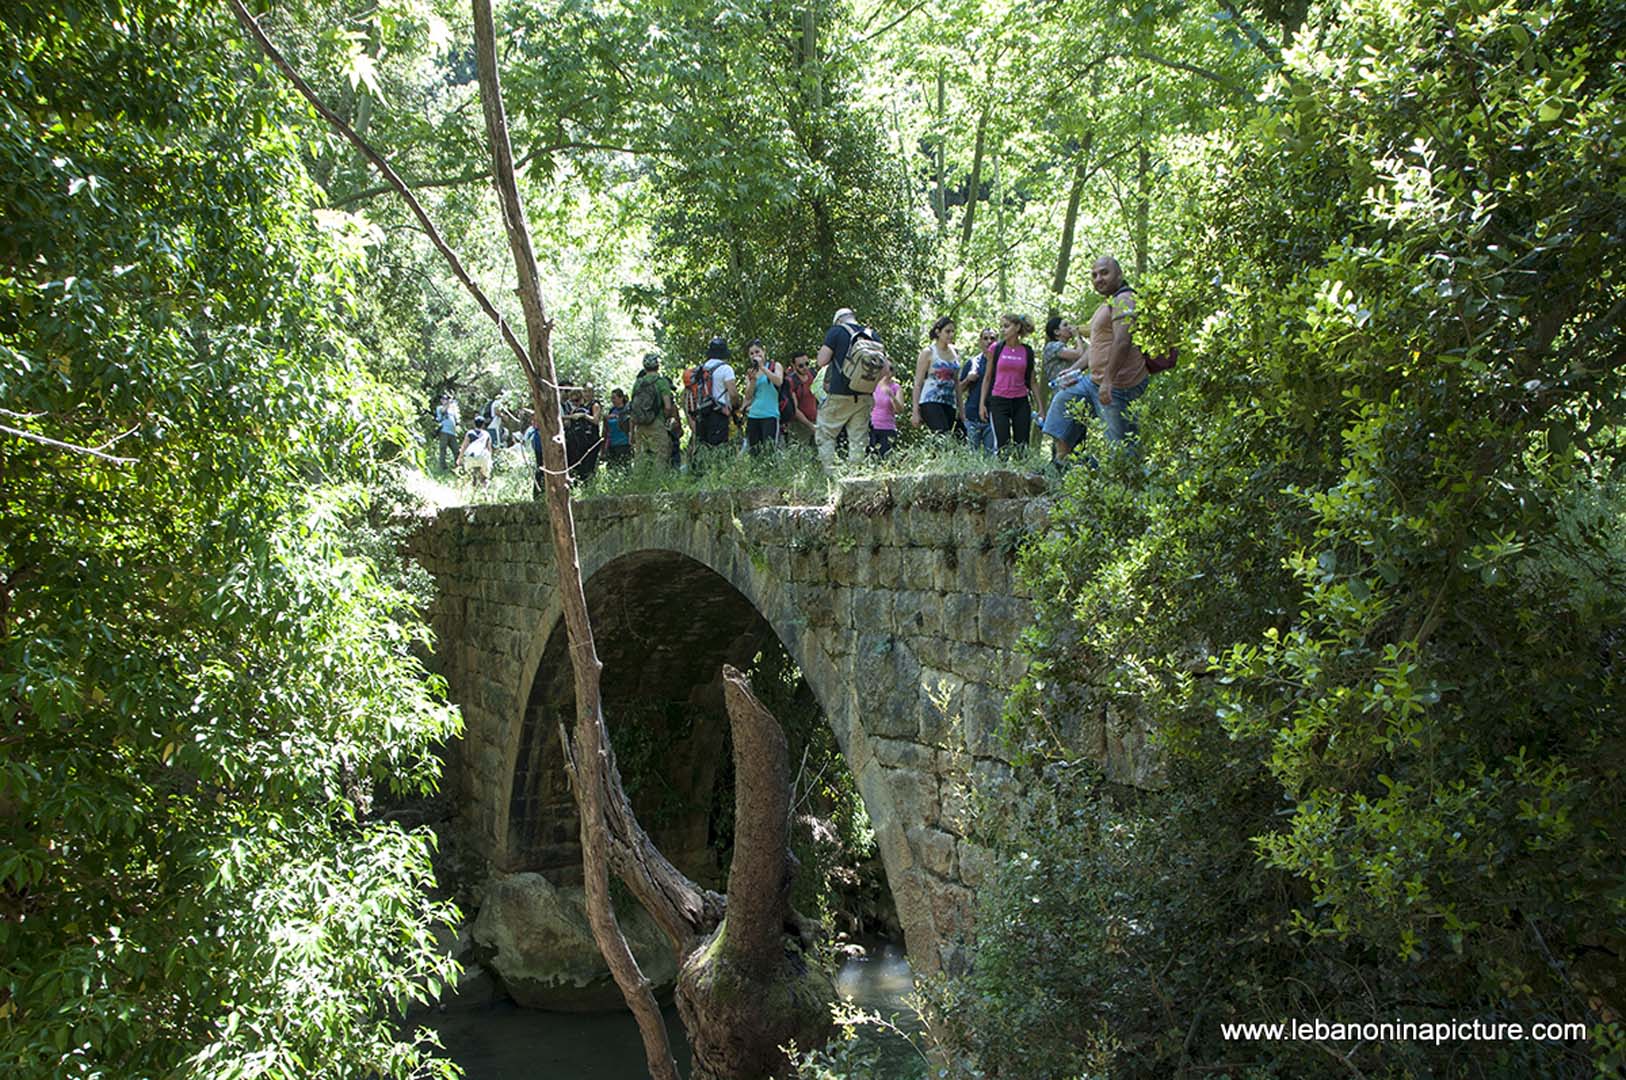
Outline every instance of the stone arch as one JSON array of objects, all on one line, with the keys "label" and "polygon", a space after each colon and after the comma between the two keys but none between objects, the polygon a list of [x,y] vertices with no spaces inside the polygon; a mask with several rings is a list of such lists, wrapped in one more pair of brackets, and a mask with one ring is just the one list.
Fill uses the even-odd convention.
[{"label": "stone arch", "polygon": [[[676,527],[657,535],[625,536],[616,528],[582,549],[582,570],[606,675],[614,678],[612,667],[625,667],[621,648],[648,649],[655,680],[673,677],[672,649],[648,648],[653,642],[612,642],[598,628],[614,621],[603,611],[614,582],[623,581],[620,604],[628,604],[627,588],[639,590],[630,614],[620,614],[620,623],[643,620],[649,606],[672,605],[691,620],[729,620],[735,625],[713,630],[710,661],[741,663],[727,651],[756,626],[773,635],[799,669],[824,714],[853,773],[873,825],[888,884],[905,931],[906,945],[931,968],[938,936],[931,902],[907,840],[907,824],[873,751],[852,685],[852,672],[831,659],[819,635],[808,632],[804,594],[794,602],[787,584],[766,560],[750,558],[743,548],[704,530]],[[498,863],[504,870],[545,869],[580,859],[572,805],[564,832],[552,823],[569,799],[558,748],[557,721],[574,719],[548,710],[547,701],[572,701],[562,617],[555,595],[521,648],[518,714],[507,727],[502,790],[496,792]],[[613,724],[613,692],[606,681],[606,719]]]}]

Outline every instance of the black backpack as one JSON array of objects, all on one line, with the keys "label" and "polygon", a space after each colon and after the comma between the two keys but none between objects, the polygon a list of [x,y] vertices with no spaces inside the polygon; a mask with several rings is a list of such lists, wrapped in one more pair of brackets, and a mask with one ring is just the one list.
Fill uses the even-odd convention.
[{"label": "black backpack", "polygon": [[788,423],[794,420],[796,408],[793,380],[797,376],[792,372],[787,370],[783,373],[783,377],[778,387],[778,395],[779,415],[781,423]]}]

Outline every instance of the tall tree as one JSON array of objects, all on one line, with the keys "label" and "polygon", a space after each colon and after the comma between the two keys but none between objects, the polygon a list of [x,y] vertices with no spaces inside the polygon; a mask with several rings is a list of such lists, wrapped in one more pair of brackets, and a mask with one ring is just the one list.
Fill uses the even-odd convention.
[{"label": "tall tree", "polygon": [[416,598],[391,576],[385,546],[365,538],[378,439],[409,439],[397,398],[368,376],[346,322],[359,267],[351,231],[312,216],[321,199],[300,159],[298,123],[223,44],[219,12],[184,0],[132,5],[90,2],[73,10],[19,1],[0,19],[0,287],[0,705],[0,1059],[8,1076],[449,1076],[422,1033],[402,1035],[395,1018],[403,1004],[428,998],[453,969],[432,947],[431,925],[455,913],[424,898],[432,882],[427,839],[366,817],[375,786],[423,793],[438,775],[430,747],[458,727],[413,655]]}]

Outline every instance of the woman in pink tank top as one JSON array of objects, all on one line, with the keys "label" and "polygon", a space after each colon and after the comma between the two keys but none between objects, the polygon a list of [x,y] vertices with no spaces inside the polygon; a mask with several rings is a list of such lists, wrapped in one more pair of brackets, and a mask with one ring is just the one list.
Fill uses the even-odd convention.
[{"label": "woman in pink tank top", "polygon": [[1035,401],[1041,415],[1044,408],[1042,394],[1034,378],[1034,350],[1020,339],[1034,331],[1034,325],[1025,315],[1007,314],[1001,319],[1001,338],[990,345],[987,352],[991,377],[982,379],[982,403],[994,429],[996,446],[1003,454],[1008,446],[1014,452],[1023,453],[1028,447]]},{"label": "woman in pink tank top", "polygon": [[902,407],[902,386],[894,377],[891,362],[886,363],[883,376],[873,391],[873,404],[870,419],[869,443],[866,452],[879,458],[884,458],[890,452],[897,430],[897,415]]}]

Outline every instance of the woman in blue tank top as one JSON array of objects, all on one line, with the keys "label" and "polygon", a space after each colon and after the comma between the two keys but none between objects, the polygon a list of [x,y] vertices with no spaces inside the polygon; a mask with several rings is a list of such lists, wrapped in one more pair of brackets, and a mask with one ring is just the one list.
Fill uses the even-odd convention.
[{"label": "woman in blue tank top", "polygon": [[766,357],[765,349],[760,340],[753,340],[748,346],[748,360],[746,386],[746,442],[751,454],[758,455],[778,443],[780,412],[778,389],[783,380],[783,368]]}]

